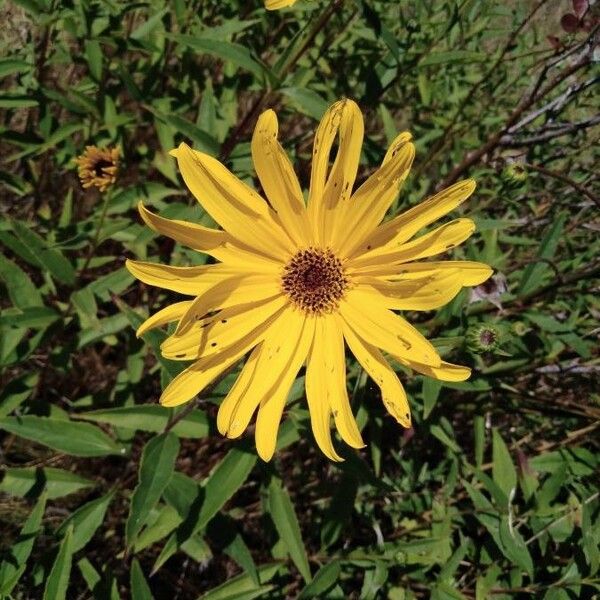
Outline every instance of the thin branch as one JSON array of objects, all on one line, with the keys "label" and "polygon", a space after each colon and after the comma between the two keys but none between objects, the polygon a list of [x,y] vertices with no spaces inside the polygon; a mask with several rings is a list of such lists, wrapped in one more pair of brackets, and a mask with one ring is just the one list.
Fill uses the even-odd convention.
[{"label": "thin branch", "polygon": [[[524,166],[539,173],[548,177],[556,179],[563,182],[572,187],[577,191],[588,198],[600,208],[600,198],[596,197],[593,193],[581,184],[575,181],[562,173],[556,172],[537,165],[526,163]],[[600,122],[600,117],[599,115],[596,122]]]},{"label": "thin branch", "polygon": [[575,98],[577,94],[600,81],[600,75],[583,82],[571,86],[562,94],[552,100],[542,107],[530,113],[513,126],[508,129],[508,133],[514,133],[543,114],[551,111],[555,115],[562,111],[569,102]]},{"label": "thin branch", "polygon": [[568,135],[594,126],[600,123],[600,114],[586,120],[573,123],[569,123],[561,124],[552,128],[548,128],[542,133],[525,138],[515,138],[511,135],[504,135],[499,141],[499,145],[511,148],[516,148],[539,144],[561,136]]},{"label": "thin branch", "polygon": [[458,180],[469,168],[478,163],[483,156],[489,153],[497,147],[501,139],[515,123],[517,123],[525,111],[531,107],[536,101],[545,96],[553,90],[563,81],[572,75],[580,69],[590,64],[591,58],[590,46],[582,56],[578,60],[558,74],[545,86],[538,90],[539,79],[533,89],[515,109],[501,129],[489,136],[487,141],[477,150],[468,155],[460,164],[453,169],[440,185],[440,189],[447,187]]},{"label": "thin branch", "polygon": [[495,73],[507,54],[514,46],[516,39],[538,11],[549,0],[540,0],[515,30],[511,34],[498,57],[480,80],[472,86],[467,95],[463,100],[453,115],[450,121],[437,141],[430,150],[428,157],[422,164],[417,167],[416,172],[420,173],[437,155],[441,151],[449,136],[452,132],[467,106],[469,105],[480,88],[484,83],[488,82],[490,77]]}]

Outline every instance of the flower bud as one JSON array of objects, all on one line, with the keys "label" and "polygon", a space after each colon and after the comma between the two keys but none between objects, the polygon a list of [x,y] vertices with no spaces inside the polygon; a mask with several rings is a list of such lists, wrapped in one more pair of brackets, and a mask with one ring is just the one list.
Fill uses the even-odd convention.
[{"label": "flower bud", "polygon": [[500,330],[494,325],[486,323],[471,326],[468,330],[466,336],[467,347],[473,352],[480,353],[492,352],[498,349],[500,344],[501,336]]},{"label": "flower bud", "polygon": [[517,162],[511,162],[505,166],[502,172],[501,177],[505,184],[515,188],[522,186],[527,179],[528,175],[527,171],[523,165]]}]

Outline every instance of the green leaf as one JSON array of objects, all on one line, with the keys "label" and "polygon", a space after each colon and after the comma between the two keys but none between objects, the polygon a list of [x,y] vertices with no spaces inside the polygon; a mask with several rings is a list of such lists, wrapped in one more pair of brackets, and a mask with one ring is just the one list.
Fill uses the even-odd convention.
[{"label": "green leaf", "polygon": [[184,34],[167,34],[166,37],[175,41],[179,44],[200,52],[207,53],[229,62],[238,67],[248,71],[261,80],[265,78],[268,74],[268,70],[259,60],[254,58],[248,49],[242,45],[221,40],[208,39]]},{"label": "green leaf", "polygon": [[102,456],[114,454],[122,456],[125,452],[125,448],[117,443],[100,429],[90,424],[74,422],[64,419],[26,415],[22,417],[6,417],[0,420],[0,428],[11,433],[50,447],[61,452],[76,456]]},{"label": "green leaf", "polygon": [[70,137],[75,133],[78,132],[86,126],[82,123],[70,123],[61,126],[50,135],[43,144],[35,149],[35,153],[39,155],[53,148],[61,142]]},{"label": "green leaf", "polygon": [[370,568],[366,569],[360,596],[361,600],[375,600],[380,590],[387,580],[388,574],[388,569],[385,563],[380,560],[375,560]]},{"label": "green leaf", "polygon": [[9,326],[14,327],[32,328],[35,329],[46,328],[61,317],[55,310],[45,306],[34,306],[21,309],[12,308],[5,310],[0,316],[0,326],[5,327]]},{"label": "green leaf", "polygon": [[[93,411],[79,414],[75,417],[77,418],[99,422],[108,423],[114,426],[158,433],[164,431],[171,415],[174,416],[178,413],[172,409],[157,405],[140,405]],[[180,437],[197,439],[206,437],[212,431],[207,416],[201,411],[195,409],[174,426],[171,431]]]},{"label": "green leaf", "polygon": [[507,558],[526,571],[530,578],[533,578],[533,574],[534,570],[532,558],[524,541],[518,531],[514,528],[510,529],[507,516],[501,519],[499,530],[499,537],[501,544],[501,549]]},{"label": "green leaf", "polygon": [[100,320],[94,325],[84,330],[80,331],[77,337],[77,346],[79,349],[103,339],[108,336],[113,335],[125,329],[128,325],[128,320],[125,315],[119,314],[115,314]]},{"label": "green leaf", "polygon": [[71,571],[73,550],[72,546],[73,534],[73,529],[69,527],[60,545],[58,553],[47,580],[44,591],[43,600],[65,600]]},{"label": "green leaf", "polygon": [[297,598],[297,600],[304,600],[317,597],[326,597],[325,595],[328,590],[336,584],[341,570],[340,564],[338,560],[334,560],[319,569],[310,583],[305,587]]},{"label": "green leaf", "polygon": [[278,533],[288,552],[294,563],[302,575],[307,583],[312,579],[306,551],[302,538],[299,523],[293,505],[287,492],[283,487],[277,478],[273,477],[269,486],[269,513],[274,523]]},{"label": "green leaf", "polygon": [[568,213],[562,211],[553,222],[548,232],[540,244],[537,258],[542,260],[534,260],[527,265],[523,272],[519,288],[519,294],[521,297],[526,295],[537,289],[542,283],[544,276],[550,269],[549,265],[545,262],[553,258],[562,235],[565,223],[568,217]]},{"label": "green leaf", "polygon": [[[155,329],[146,333],[142,338],[152,349],[157,359],[163,367],[170,377],[174,377],[180,373],[183,368],[181,362],[165,359],[162,355],[160,347],[166,336],[163,332]],[[132,327],[136,329],[144,322],[144,318],[137,313],[129,306],[119,298],[114,298],[115,303],[128,320]]]},{"label": "green leaf", "polygon": [[153,437],[146,445],[143,452],[139,472],[139,482],[132,495],[129,515],[126,524],[126,539],[129,546],[134,542],[135,538],[141,529],[152,508],[155,506],[168,483],[174,470],[174,466],[179,450],[179,441],[176,435],[170,432]]},{"label": "green leaf", "polygon": [[8,493],[18,497],[24,497],[33,498],[38,496],[42,491],[46,491],[48,500],[64,496],[95,485],[94,481],[82,477],[69,471],[48,467],[32,467],[30,468],[9,468],[4,472],[4,476],[0,485],[0,492]]},{"label": "green leaf", "polygon": [[250,551],[241,535],[238,531],[234,519],[221,514],[217,514],[211,521],[207,528],[207,535],[210,539],[211,545],[217,544],[222,551],[233,559],[245,572],[249,574],[258,586],[260,583],[256,567]]},{"label": "green leaf", "polygon": [[422,392],[423,396],[424,406],[423,418],[427,419],[437,402],[442,386],[440,382],[430,377],[423,377],[423,384]]},{"label": "green leaf", "polygon": [[[217,466],[206,480],[203,487],[198,486],[194,489],[193,482],[188,482],[186,478],[178,478],[174,480],[173,492],[179,487],[181,496],[187,499],[186,502],[175,501],[174,507],[182,511],[181,515],[185,520],[174,535],[169,538],[155,564],[153,570],[155,571],[188,539],[205,528],[209,522],[245,481],[255,464],[257,459],[255,454],[234,447]],[[166,499],[174,497],[172,492]]]},{"label": "green leaf", "polygon": [[454,440],[446,433],[442,427],[436,424],[431,426],[430,430],[431,434],[435,437],[446,446],[454,453],[459,454],[461,453],[461,449]]},{"label": "green leaf", "polygon": [[68,285],[74,285],[76,278],[76,274],[74,269],[70,262],[65,258],[61,252],[56,249],[49,248],[44,240],[39,236],[33,232],[31,228],[16,220],[11,222],[13,230],[21,242],[27,246],[35,255],[40,264],[47,269],[52,276],[59,281]]},{"label": "green leaf", "polygon": [[36,537],[41,525],[46,505],[47,496],[42,494],[25,522],[17,539],[11,546],[9,550],[7,559],[0,564],[0,597],[8,596],[22,575],[25,570],[27,561],[30,555]]},{"label": "green leaf", "polygon": [[18,266],[0,253],[0,279],[2,279],[7,289],[10,300],[17,307],[21,309],[43,305],[42,296],[27,274]]},{"label": "green leaf", "polygon": [[32,68],[32,65],[22,60],[8,58],[0,60],[0,78],[2,78],[15,73],[24,73],[28,71]]},{"label": "green leaf", "polygon": [[174,472],[163,494],[164,500],[177,511],[182,518],[187,518],[194,503],[203,492],[199,484],[192,478],[179,472]]},{"label": "green leaf", "polygon": [[131,593],[132,600],[153,600],[153,597],[138,560],[133,558],[130,575]]},{"label": "green leaf", "polygon": [[509,499],[512,492],[516,488],[517,482],[517,473],[509,452],[507,447],[498,430],[494,428],[492,434],[492,452],[493,456],[492,461],[492,477],[494,481],[500,488]]},{"label": "green leaf", "polygon": [[155,28],[159,25],[163,17],[169,10],[168,8],[164,8],[154,14],[146,21],[142,23],[131,33],[130,37],[135,40],[140,40],[148,36],[152,31]]},{"label": "green leaf", "polygon": [[475,465],[480,469],[483,463],[485,441],[485,421],[484,417],[480,415],[476,415],[474,418],[474,443]]},{"label": "green leaf", "polygon": [[83,548],[90,542],[98,528],[102,525],[108,507],[114,496],[114,491],[85,504],[72,513],[62,524],[57,533],[60,535],[64,535],[67,531],[72,530],[72,551],[76,552]]},{"label": "green leaf", "polygon": [[43,6],[38,1],[34,0],[13,0],[14,4],[15,4],[23,8],[28,12],[32,13],[32,15],[37,16],[44,12]]},{"label": "green leaf", "polygon": [[423,67],[432,65],[436,65],[458,63],[481,62],[488,60],[488,56],[484,53],[465,50],[453,50],[455,51],[437,52],[432,52],[428,54],[419,62],[418,66]]},{"label": "green leaf", "polygon": [[[212,589],[202,596],[202,600],[233,600],[238,598],[242,598],[245,593],[260,589],[252,580],[248,574],[243,574],[230,579],[225,583]],[[258,571],[259,578],[262,585],[270,581],[283,566],[279,563],[273,563],[265,565],[259,566]]]},{"label": "green leaf", "polygon": [[87,558],[83,558],[78,561],[77,565],[84,580],[88,587],[89,591],[93,592],[98,590],[97,586],[101,581],[101,577],[100,575]]},{"label": "green leaf", "polygon": [[14,95],[0,94],[0,108],[10,109],[11,108],[32,108],[38,106],[38,101],[28,96]]},{"label": "green leaf", "polygon": [[288,87],[280,90],[282,94],[288,97],[292,102],[300,111],[316,120],[320,120],[323,115],[329,107],[329,103],[325,100],[315,91],[305,87]]},{"label": "green leaf", "polygon": [[162,539],[174,531],[183,520],[177,511],[171,505],[167,504],[152,511],[151,516],[147,521],[146,526],[138,536],[134,544],[133,549],[134,553],[138,553],[142,550]]},{"label": "green leaf", "polygon": [[186,136],[194,142],[196,149],[212,155],[218,155],[220,151],[220,145],[211,135],[183,117],[173,114],[168,115],[159,112],[159,116],[176,129],[181,134]]},{"label": "green leaf", "polygon": [[0,419],[7,417],[10,413],[21,405],[32,393],[39,380],[39,375],[36,373],[26,373],[26,374],[16,377],[9,382],[0,393]]},{"label": "green leaf", "polygon": [[88,287],[82,288],[71,294],[71,302],[79,317],[81,329],[91,328],[95,326],[99,326],[99,322],[97,317],[98,307],[93,293],[89,286]]},{"label": "green leaf", "polygon": [[102,77],[103,66],[102,62],[103,58],[102,50],[100,44],[97,40],[86,40],[85,45],[85,54],[88,64],[91,76],[97,81],[100,81]]},{"label": "green leaf", "polygon": [[205,497],[199,514],[194,533],[204,528],[223,506],[244,483],[255,464],[257,459],[253,453],[236,448],[233,448],[217,466],[207,479],[204,487]]}]

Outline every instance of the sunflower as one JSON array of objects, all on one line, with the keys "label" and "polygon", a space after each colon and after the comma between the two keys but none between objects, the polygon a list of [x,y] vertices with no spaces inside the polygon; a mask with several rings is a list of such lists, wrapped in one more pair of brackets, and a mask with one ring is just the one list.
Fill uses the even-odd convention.
[{"label": "sunflower", "polygon": [[[232,439],[241,435],[257,410],[255,436],[258,455],[269,461],[275,450],[278,428],[290,388],[306,362],[305,386],[313,434],[321,450],[332,460],[340,460],[331,439],[331,419],[344,442],[355,448],[365,446],[351,409],[346,384],[345,344],[381,390],[383,402],[390,414],[405,428],[412,425],[405,389],[382,353],[420,373],[446,381],[460,381],[469,378],[470,369],[443,361],[430,342],[395,310],[433,310],[447,303],[465,286],[479,285],[493,273],[487,265],[468,261],[421,261],[445,252],[466,240],[476,229],[472,219],[458,218],[416,237],[418,232],[461,204],[476,189],[473,179],[458,182],[413,208],[381,223],[409,172],[415,152],[410,133],[401,133],[392,143],[379,168],[353,192],[363,139],[363,120],[358,106],[348,99],[330,106],[315,135],[310,186],[307,203],[288,157],[277,140],[278,122],[272,109],[260,115],[250,146],[256,172],[267,200],[237,178],[217,160],[182,143],[173,153],[187,187],[222,230],[210,229],[197,224],[165,219],[139,205],[141,216],[150,228],[198,251],[211,255],[218,263],[191,267],[164,266],[149,262],[127,261],[128,270],[142,282],[193,297],[162,309],[142,324],[138,336],[155,327],[177,321],[176,331],[160,346],[164,358],[194,362],[166,386],[160,402],[170,408],[189,401],[220,375],[247,356],[240,373],[220,407],[217,419],[218,431]],[[337,151],[330,167],[330,154],[337,143]]]},{"label": "sunflower", "polygon": [[296,0],[265,0],[265,8],[268,10],[277,10],[283,8],[289,7],[295,4]]},{"label": "sunflower", "polygon": [[118,148],[114,147],[110,148],[102,148],[92,145],[88,145],[83,153],[75,159],[78,169],[78,173],[81,183],[84,188],[97,187],[100,192],[104,192],[115,183],[117,174],[120,153]]}]

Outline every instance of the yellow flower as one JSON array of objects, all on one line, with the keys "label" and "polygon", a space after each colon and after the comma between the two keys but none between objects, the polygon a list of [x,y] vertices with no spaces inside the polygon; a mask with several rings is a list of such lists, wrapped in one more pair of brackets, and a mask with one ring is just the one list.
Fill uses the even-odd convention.
[{"label": "yellow flower", "polygon": [[277,10],[283,8],[292,6],[297,0],[265,0],[265,8],[268,10]]},{"label": "yellow flower", "polygon": [[[409,172],[415,152],[410,133],[401,133],[393,142],[378,170],[353,192],[363,137],[363,120],[358,106],[348,99],[335,103],[325,114],[315,136],[311,179],[307,205],[290,161],[277,140],[278,122],[272,109],[261,114],[252,137],[252,160],[268,202],[216,160],[183,144],[173,152],[186,185],[222,230],[163,218],[138,205],[143,219],[151,228],[220,261],[216,264],[188,267],[163,266],[147,262],[127,261],[130,272],[143,282],[191,296],[191,300],[170,305],[147,319],[137,333],[178,320],[176,331],[161,345],[164,358],[196,361],[169,384],[161,396],[161,404],[172,407],[186,402],[249,353],[237,380],[220,406],[217,422],[219,431],[231,439],[241,435],[258,409],[255,437],[258,454],[266,461],[272,457],[276,444],[277,432],[288,393],[300,369],[306,363],[306,392],[313,433],[322,451],[332,460],[341,460],[332,443],[330,428],[331,417],[342,439],[355,449],[365,446],[350,407],[346,384],[345,343],[380,389],[388,412],[404,427],[411,427],[410,410],[403,386],[381,352],[425,375],[448,381],[467,380],[470,369],[444,362],[429,341],[394,310],[433,310],[447,303],[465,286],[479,285],[493,273],[487,265],[468,261],[419,261],[443,253],[466,240],[476,228],[472,220],[460,217],[416,238],[415,234],[461,204],[475,190],[474,180],[461,181],[400,215],[380,224]],[[330,154],[337,141],[338,151],[330,167]]]},{"label": "yellow flower", "polygon": [[118,169],[119,155],[119,149],[115,147],[111,148],[99,148],[93,145],[89,145],[81,155],[75,159],[78,169],[78,174],[83,187],[88,188],[94,186],[103,192],[115,183]]}]

